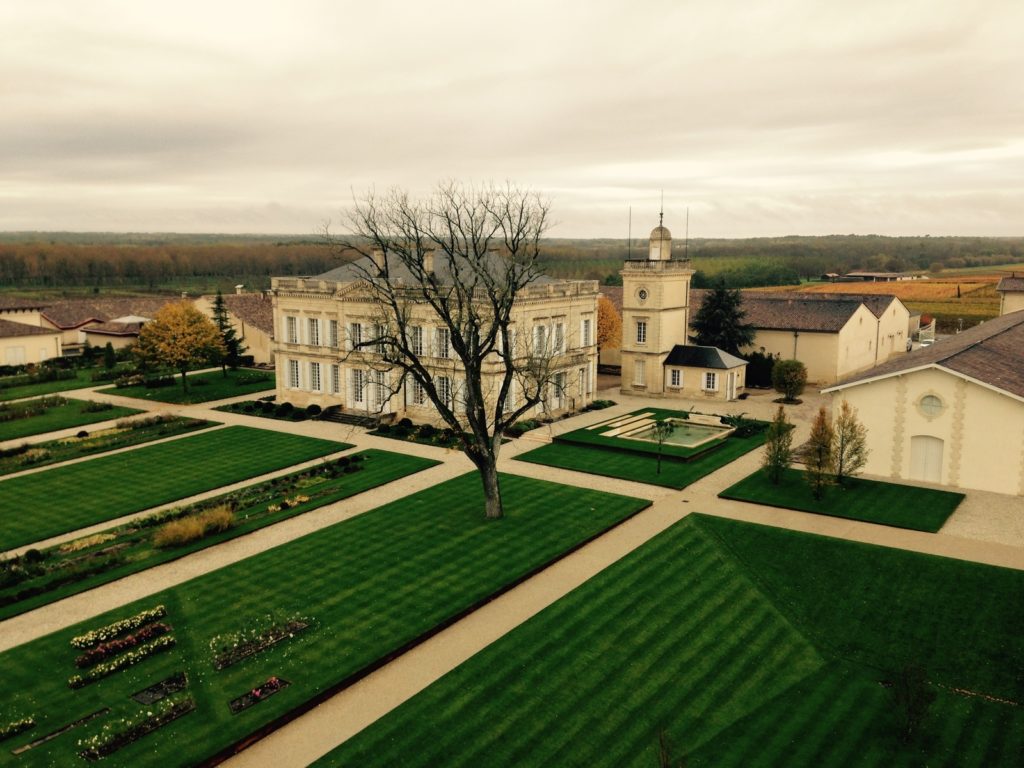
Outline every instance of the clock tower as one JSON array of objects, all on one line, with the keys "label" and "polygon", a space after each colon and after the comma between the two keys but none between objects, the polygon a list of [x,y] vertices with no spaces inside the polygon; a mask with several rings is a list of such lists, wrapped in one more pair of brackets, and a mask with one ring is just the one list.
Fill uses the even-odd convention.
[{"label": "clock tower", "polygon": [[623,297],[621,363],[621,389],[623,393],[662,395],[665,389],[664,360],[675,345],[685,345],[689,316],[689,290],[693,272],[689,260],[672,260],[672,237],[670,231],[660,223],[651,233],[648,259],[627,260],[620,273],[623,279]]}]

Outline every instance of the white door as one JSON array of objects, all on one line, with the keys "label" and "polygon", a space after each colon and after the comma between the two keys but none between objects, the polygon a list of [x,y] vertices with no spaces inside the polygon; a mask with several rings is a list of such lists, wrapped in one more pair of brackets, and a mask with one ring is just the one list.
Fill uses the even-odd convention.
[{"label": "white door", "polygon": [[736,391],[736,387],[735,382],[736,376],[735,372],[729,372],[727,376],[727,400],[731,401],[735,399]]},{"label": "white door", "polygon": [[910,470],[910,478],[927,482],[940,483],[942,478],[942,468],[944,441],[940,438],[929,436],[912,436],[911,441]]}]

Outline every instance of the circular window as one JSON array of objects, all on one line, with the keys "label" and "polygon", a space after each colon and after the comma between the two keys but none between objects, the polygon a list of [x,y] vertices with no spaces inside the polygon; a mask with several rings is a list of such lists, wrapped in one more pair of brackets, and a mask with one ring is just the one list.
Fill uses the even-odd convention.
[{"label": "circular window", "polygon": [[943,408],[942,402],[940,398],[934,395],[926,395],[920,400],[919,407],[926,417],[934,417],[940,414]]},{"label": "circular window", "polygon": [[648,297],[648,291],[642,288],[638,292],[638,297],[641,302],[645,301]]}]

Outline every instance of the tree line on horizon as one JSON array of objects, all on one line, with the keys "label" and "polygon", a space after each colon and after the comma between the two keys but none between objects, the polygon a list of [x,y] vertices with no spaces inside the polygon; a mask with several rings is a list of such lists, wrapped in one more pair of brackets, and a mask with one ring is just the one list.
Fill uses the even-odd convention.
[{"label": "tree line on horizon", "polygon": [[[243,281],[252,289],[268,288],[271,276],[318,275],[349,258],[315,237],[77,233],[0,233],[0,288],[136,288],[154,290],[195,282],[228,286]],[[902,237],[837,235],[731,239],[693,239],[684,247],[697,272],[692,283],[697,288],[720,282],[732,288],[792,284],[830,272],[847,272],[857,269],[887,271],[938,270],[993,266],[1024,262],[1024,238],[992,237]],[[541,269],[552,276],[616,284],[623,260],[647,258],[647,240],[578,239],[550,238],[542,241]],[[675,242],[675,258],[683,258],[683,243]]]}]

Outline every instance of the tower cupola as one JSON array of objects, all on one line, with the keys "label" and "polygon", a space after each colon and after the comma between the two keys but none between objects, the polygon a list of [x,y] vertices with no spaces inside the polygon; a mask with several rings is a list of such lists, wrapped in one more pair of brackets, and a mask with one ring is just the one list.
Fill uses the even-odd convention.
[{"label": "tower cupola", "polygon": [[672,236],[670,231],[660,223],[659,226],[653,229],[650,236],[650,240],[649,261],[666,261],[671,258],[672,246]]}]

